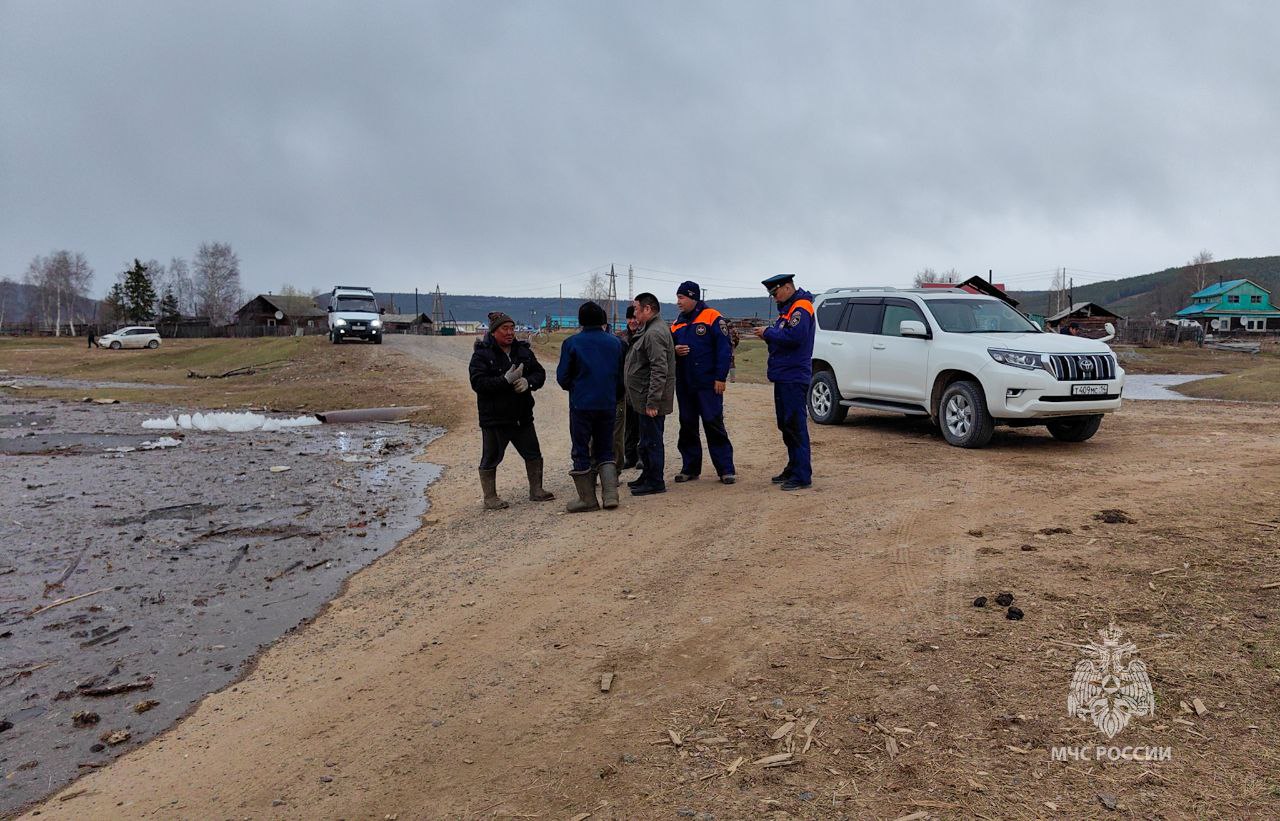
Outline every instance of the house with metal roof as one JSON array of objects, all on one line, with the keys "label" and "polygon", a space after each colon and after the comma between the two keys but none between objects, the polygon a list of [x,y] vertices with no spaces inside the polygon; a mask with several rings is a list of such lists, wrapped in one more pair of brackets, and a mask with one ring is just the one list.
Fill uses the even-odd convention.
[{"label": "house with metal roof", "polygon": [[316,305],[316,301],[312,297],[300,295],[280,295],[267,293],[255,296],[236,312],[237,325],[240,332],[256,335],[288,334],[299,333],[307,334],[327,332],[327,313]]},{"label": "house with metal roof", "polygon": [[1046,318],[1043,326],[1052,332],[1059,331],[1064,325],[1075,325],[1083,335],[1093,338],[1099,338],[1107,334],[1106,325],[1124,318],[1103,306],[1092,302],[1079,302]]},{"label": "house with metal roof", "polygon": [[1208,330],[1224,333],[1241,331],[1248,332],[1280,331],[1280,310],[1272,303],[1270,291],[1247,279],[1237,279],[1211,285],[1191,295],[1191,304],[1178,311],[1175,316],[1181,319],[1192,319],[1202,324]]}]

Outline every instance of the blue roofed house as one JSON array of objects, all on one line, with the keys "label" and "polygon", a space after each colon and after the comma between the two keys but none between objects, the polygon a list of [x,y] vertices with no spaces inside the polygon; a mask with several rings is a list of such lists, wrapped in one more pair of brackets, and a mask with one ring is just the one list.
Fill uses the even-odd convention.
[{"label": "blue roofed house", "polygon": [[1192,303],[1177,312],[1176,316],[1181,319],[1191,319],[1201,323],[1208,331],[1229,332],[1280,332],[1280,311],[1272,302],[1270,292],[1247,279],[1237,279],[1214,284],[1191,295]]}]

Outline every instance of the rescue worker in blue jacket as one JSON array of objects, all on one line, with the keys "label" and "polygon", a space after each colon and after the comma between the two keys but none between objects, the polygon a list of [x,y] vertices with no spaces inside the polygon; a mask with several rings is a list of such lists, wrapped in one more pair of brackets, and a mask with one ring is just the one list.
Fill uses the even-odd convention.
[{"label": "rescue worker in blue jacket", "polygon": [[729,326],[721,314],[701,300],[700,285],[687,280],[678,287],[676,299],[680,312],[671,328],[676,354],[676,394],[679,410],[678,449],[682,458],[682,469],[673,479],[678,483],[696,480],[701,475],[703,454],[699,430],[700,422],[705,430],[710,459],[722,484],[733,484],[736,480],[732,448],[723,417],[723,398],[732,358]]},{"label": "rescue worker in blue jacket", "polygon": [[770,277],[762,282],[777,304],[779,316],[771,327],[754,329],[754,334],[766,342],[768,350],[767,378],[774,383],[775,412],[778,426],[788,453],[788,463],[781,473],[770,480],[786,491],[810,487],[812,480],[811,455],[808,429],[807,398],[812,375],[812,354],[816,327],[812,294],[794,286],[794,274],[787,273]]}]

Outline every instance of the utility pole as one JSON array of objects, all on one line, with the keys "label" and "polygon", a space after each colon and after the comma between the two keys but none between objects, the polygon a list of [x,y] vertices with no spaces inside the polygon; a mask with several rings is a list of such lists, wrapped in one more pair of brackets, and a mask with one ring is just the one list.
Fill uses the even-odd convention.
[{"label": "utility pole", "polygon": [[558,315],[562,317],[563,315],[563,286],[561,283],[559,286],[559,302]]},{"label": "utility pole", "polygon": [[628,302],[634,300],[635,293],[634,288],[634,266],[629,264],[628,279]]},{"label": "utility pole", "polygon": [[433,329],[436,334],[440,333],[443,327],[444,317],[444,305],[443,294],[438,283],[433,296],[432,319]]},{"label": "utility pole", "polygon": [[415,319],[419,314],[419,310],[418,289],[419,288],[415,287],[414,291]]},{"label": "utility pole", "polygon": [[610,331],[616,326],[617,316],[617,300],[616,279],[615,266],[611,263],[609,275],[609,293],[608,297],[610,306]]}]

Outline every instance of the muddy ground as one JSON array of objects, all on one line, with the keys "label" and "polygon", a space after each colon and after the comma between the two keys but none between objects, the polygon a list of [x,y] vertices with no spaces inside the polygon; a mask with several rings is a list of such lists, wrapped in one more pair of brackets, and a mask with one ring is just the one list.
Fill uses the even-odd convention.
[{"label": "muddy ground", "polygon": [[0,468],[6,485],[0,507],[0,718],[11,725],[0,737],[0,813],[13,810],[90,769],[98,768],[169,727],[203,696],[234,681],[260,649],[317,612],[351,575],[416,528],[425,505],[424,487],[438,469],[413,459],[435,433],[406,425],[323,426],[270,433],[203,433],[196,431],[143,431],[141,420],[169,414],[169,408],[0,398]]},{"label": "muddy ground", "polygon": [[[275,644],[236,688],[212,695],[177,728],[63,791],[40,807],[42,818],[627,818],[1276,817],[1279,813],[1280,584],[1280,407],[1216,402],[1128,402],[1088,444],[1061,444],[1039,429],[1000,430],[984,451],[952,449],[920,421],[857,413],[841,426],[814,428],[815,487],[785,494],[767,482],[783,459],[767,385],[731,384],[726,410],[741,480],[731,487],[703,480],[592,515],[565,515],[568,457],[565,396],[551,384],[538,394],[537,417],[555,503],[529,503],[515,454],[501,467],[499,485],[512,508],[485,514],[476,485],[477,431],[466,413],[427,452],[446,472],[431,488],[431,522],[362,573],[314,623]],[[1066,698],[1082,646],[1114,618],[1147,666],[1156,699],[1156,715],[1135,719],[1113,743],[1170,749],[1168,762],[1053,760],[1052,747],[1108,744],[1093,724],[1066,715]],[[369,355],[391,364],[410,357],[426,376],[419,401],[464,411],[472,400],[464,378],[471,339],[392,339]],[[972,603],[1008,591],[1025,617],[1011,621],[1006,607]]]}]

